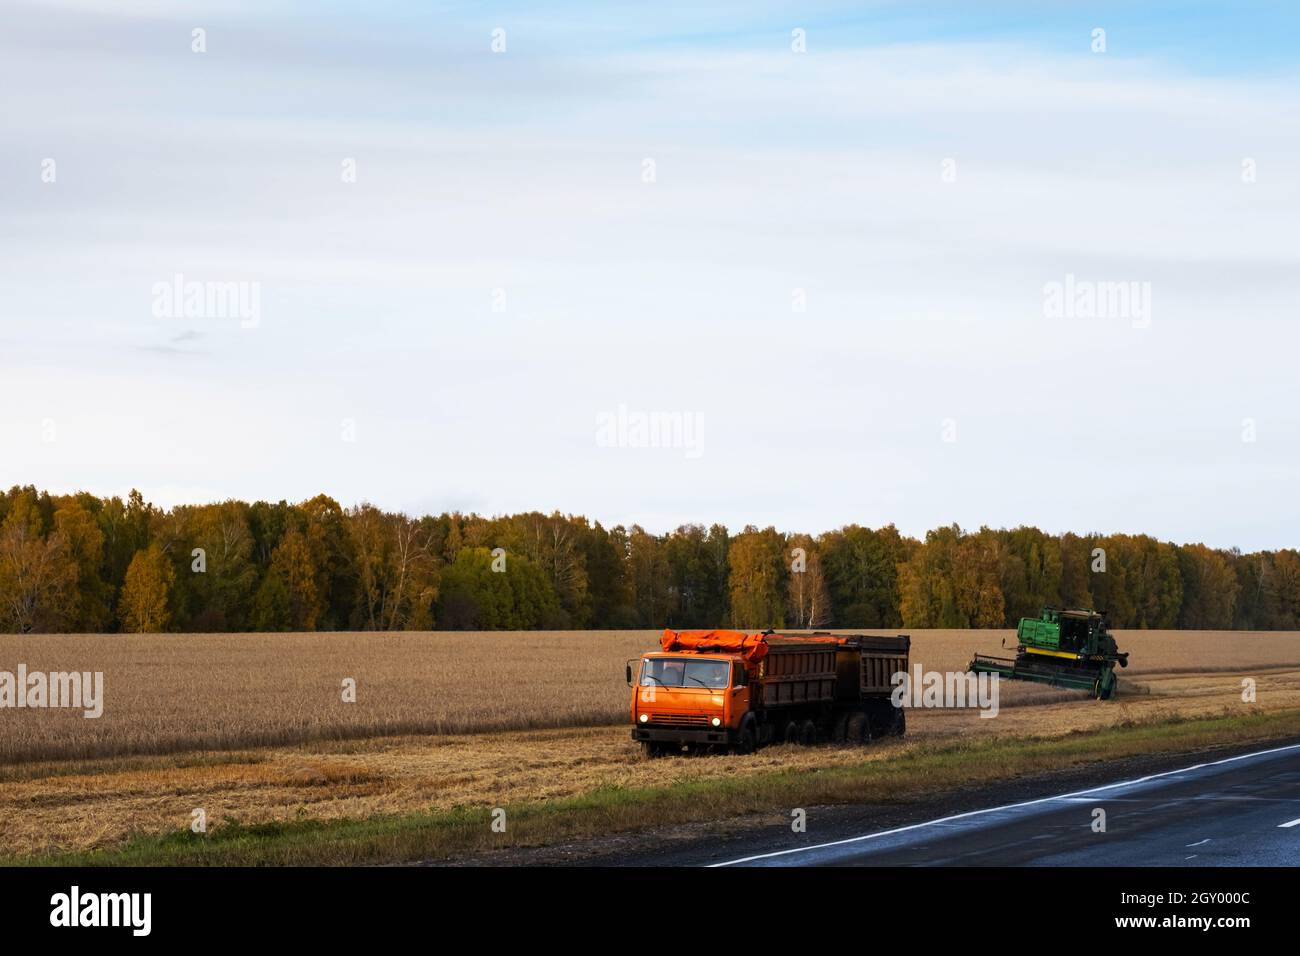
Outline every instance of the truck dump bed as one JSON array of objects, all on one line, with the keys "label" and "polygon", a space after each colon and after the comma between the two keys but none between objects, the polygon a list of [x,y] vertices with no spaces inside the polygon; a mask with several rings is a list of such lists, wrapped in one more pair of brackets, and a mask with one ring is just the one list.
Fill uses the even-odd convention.
[{"label": "truck dump bed", "polygon": [[834,700],[836,694],[838,642],[832,638],[812,638],[797,636],[769,635],[766,639],[768,652],[759,666],[757,683],[761,691],[761,706],[768,707]]},{"label": "truck dump bed", "polygon": [[865,698],[890,694],[895,686],[892,682],[893,674],[907,671],[911,638],[907,635],[888,636],[866,635],[854,635],[841,638],[841,650],[838,656],[839,693],[840,699]]},{"label": "truck dump bed", "polygon": [[753,633],[723,630],[677,632],[668,629],[660,639],[665,652],[737,654],[743,657],[756,693],[755,705],[768,708],[816,702],[855,701],[889,694],[893,690],[892,674],[908,669],[909,636],[855,635]]}]

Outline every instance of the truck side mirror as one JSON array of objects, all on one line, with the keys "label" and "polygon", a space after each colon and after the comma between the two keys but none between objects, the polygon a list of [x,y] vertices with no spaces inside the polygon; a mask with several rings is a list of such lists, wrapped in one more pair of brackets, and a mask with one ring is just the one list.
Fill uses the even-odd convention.
[{"label": "truck side mirror", "polygon": [[625,666],[626,682],[628,686],[632,686],[632,668],[630,662]]}]

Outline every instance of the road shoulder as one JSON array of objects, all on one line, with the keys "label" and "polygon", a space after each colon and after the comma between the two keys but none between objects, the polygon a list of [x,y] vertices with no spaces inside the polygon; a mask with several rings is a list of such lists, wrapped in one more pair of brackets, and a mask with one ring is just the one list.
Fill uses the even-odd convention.
[{"label": "road shoulder", "polygon": [[1300,742],[1296,737],[1189,750],[1158,755],[1141,755],[927,795],[900,802],[802,807],[807,827],[801,834],[792,830],[792,818],[769,813],[753,814],[709,822],[662,826],[545,846],[491,850],[452,860],[433,861],[426,865],[526,866],[705,866],[751,855],[816,845],[982,809],[1039,799],[1141,777]]}]

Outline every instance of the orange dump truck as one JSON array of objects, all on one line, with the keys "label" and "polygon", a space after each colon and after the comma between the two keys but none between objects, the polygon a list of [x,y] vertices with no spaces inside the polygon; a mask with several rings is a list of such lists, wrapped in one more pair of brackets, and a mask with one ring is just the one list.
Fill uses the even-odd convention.
[{"label": "orange dump truck", "polygon": [[649,757],[688,750],[724,750],[747,753],[767,743],[868,742],[875,736],[900,735],[905,731],[905,713],[892,705],[893,674],[907,671],[910,639],[907,635],[792,635],[721,630],[668,631],[661,636],[661,650],[628,662],[626,676],[631,689],[632,735]]}]

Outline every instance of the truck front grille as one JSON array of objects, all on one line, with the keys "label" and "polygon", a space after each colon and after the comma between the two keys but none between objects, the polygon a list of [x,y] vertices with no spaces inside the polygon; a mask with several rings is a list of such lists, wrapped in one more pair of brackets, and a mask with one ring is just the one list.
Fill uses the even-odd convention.
[{"label": "truck front grille", "polygon": [[707,715],[651,713],[651,723],[662,725],[679,726],[708,726],[711,718]]}]

